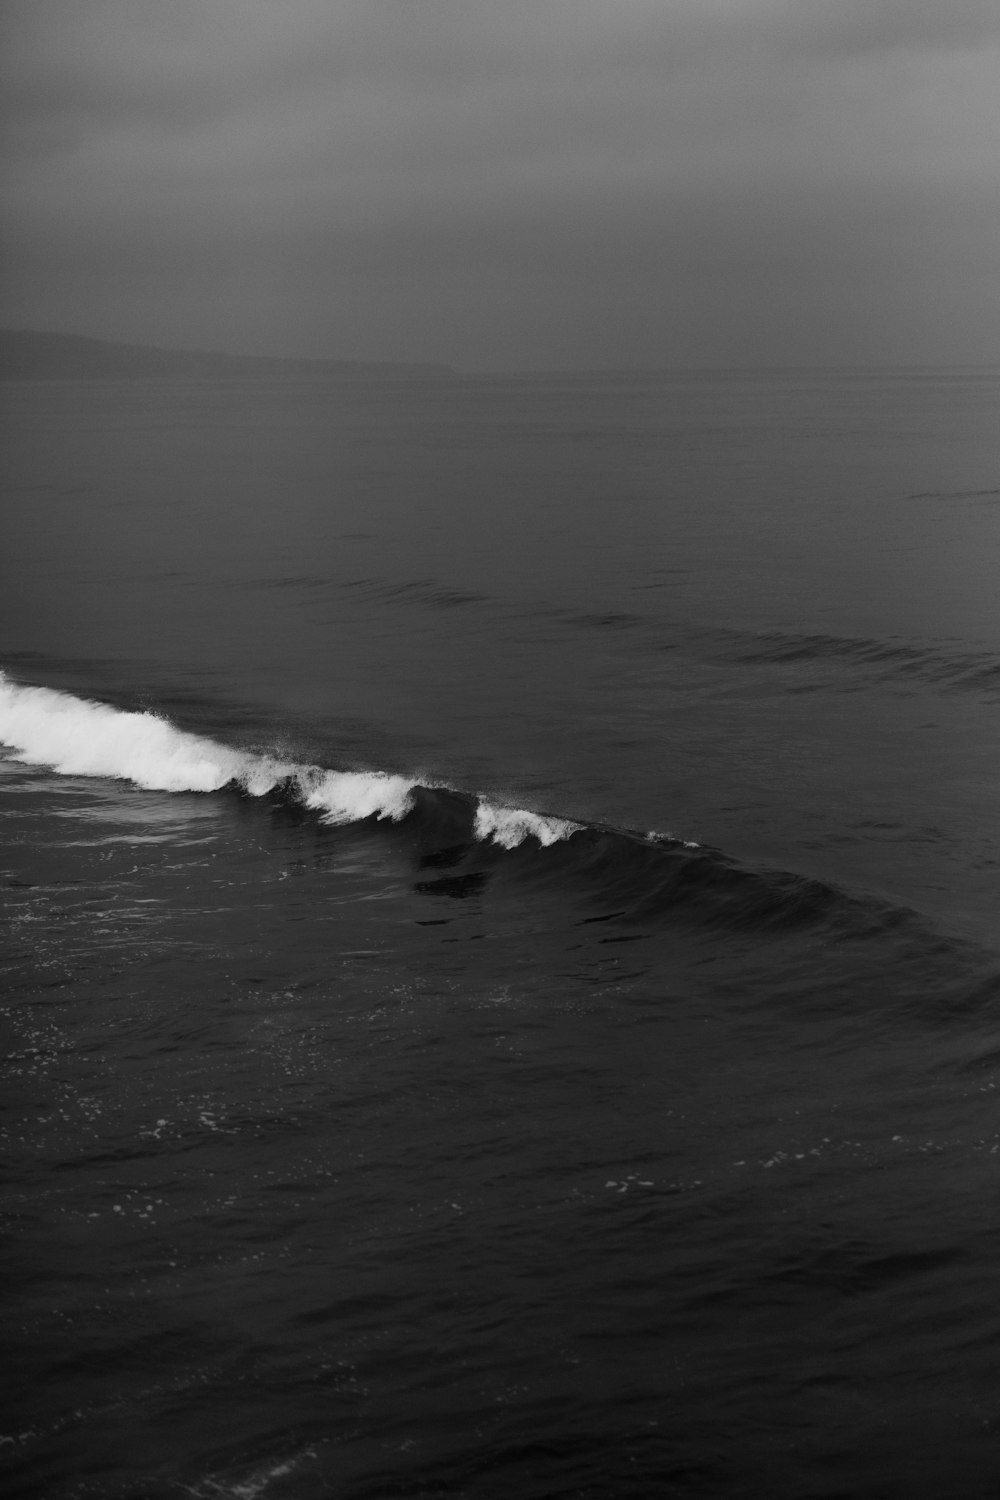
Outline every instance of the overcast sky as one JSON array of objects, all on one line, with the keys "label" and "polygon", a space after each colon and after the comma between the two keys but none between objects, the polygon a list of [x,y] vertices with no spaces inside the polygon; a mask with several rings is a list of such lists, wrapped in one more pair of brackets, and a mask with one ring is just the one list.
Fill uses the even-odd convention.
[{"label": "overcast sky", "polygon": [[333,357],[446,360],[466,369],[1000,361],[1000,0],[0,0],[4,249],[0,311],[2,323],[170,345]]}]

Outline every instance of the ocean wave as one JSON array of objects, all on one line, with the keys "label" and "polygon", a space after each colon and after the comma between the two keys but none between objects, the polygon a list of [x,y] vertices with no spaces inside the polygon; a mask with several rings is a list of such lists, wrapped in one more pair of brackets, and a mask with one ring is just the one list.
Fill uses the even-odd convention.
[{"label": "ocean wave", "polygon": [[[855,691],[872,683],[894,682],[909,690],[915,682],[945,693],[964,692],[993,696],[1000,685],[1000,655],[986,648],[956,649],[946,641],[920,641],[777,629],[759,630],[707,625],[665,616],[661,611],[581,610],[538,601],[518,604],[509,621],[521,629],[526,622],[544,622],[551,627],[572,632],[601,632],[606,639],[627,634],[633,655],[678,650],[709,659],[748,664],[792,675],[793,690]],[[325,591],[349,590],[385,606],[430,611],[491,607],[506,611],[503,601],[470,588],[447,585],[435,577],[393,578],[372,575],[347,579],[305,575],[255,579],[239,587],[312,589],[317,597]],[[813,682],[802,683],[812,667],[832,667],[836,675],[817,673]]]},{"label": "ocean wave", "polygon": [[434,610],[445,610],[493,602],[492,596],[466,588],[458,588],[445,584],[433,577],[397,580],[378,577],[363,577],[344,581],[337,586],[364,593],[369,597],[387,603],[408,603]]},{"label": "ocean wave", "polygon": [[[639,942],[667,932],[715,942],[721,934],[750,943],[757,954],[776,942],[788,963],[790,937],[852,945],[889,941],[897,964],[909,953],[922,975],[941,965],[942,940],[915,911],[796,872],[741,862],[723,851],[666,833],[570,819],[509,805],[485,796],[382,770],[339,770],[253,749],[242,749],[184,730],[155,712],[121,709],[51,688],[15,683],[0,670],[0,748],[0,757],[70,776],[104,778],[155,792],[242,795],[329,827],[400,824],[414,862],[414,891],[434,901],[477,900],[489,889],[498,899],[552,899],[565,920],[600,933],[597,943]],[[951,943],[945,942],[948,973],[955,967]]]},{"label": "ocean wave", "polygon": [[860,668],[878,680],[917,679],[945,690],[990,691],[1000,683],[1000,658],[986,650],[953,651],[937,646],[908,644],[893,640],[783,631],[741,632],[719,632],[731,644],[728,652],[735,660],[749,664],[780,667],[836,661]]},{"label": "ocean wave", "polygon": [[[323,824],[343,825],[375,818],[400,822],[414,810],[418,791],[452,790],[423,786],[418,780],[390,772],[337,770],[232,747],[185,731],[155,713],[126,711],[49,688],[15,683],[0,671],[0,744],[8,746],[11,758],[63,774],[119,780],[150,791],[211,793],[233,786],[255,798],[277,793],[318,814]],[[544,847],[568,838],[581,826],[567,820],[475,799],[474,839],[512,849],[531,837]]]}]

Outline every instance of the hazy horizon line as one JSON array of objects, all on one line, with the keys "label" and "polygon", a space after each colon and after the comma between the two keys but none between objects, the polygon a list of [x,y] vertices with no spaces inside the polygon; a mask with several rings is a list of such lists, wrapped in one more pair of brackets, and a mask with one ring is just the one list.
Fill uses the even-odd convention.
[{"label": "hazy horizon line", "polygon": [[860,361],[823,363],[742,363],[599,365],[546,365],[460,366],[449,361],[400,357],[234,351],[226,348],[167,344],[72,330],[8,325],[0,325],[0,335],[23,335],[91,343],[113,348],[157,354],[308,365],[391,366],[437,369],[457,376],[493,378],[513,377],[672,376],[741,372],[774,373],[830,373],[950,370],[986,371],[1000,367],[1000,359],[985,361]]}]

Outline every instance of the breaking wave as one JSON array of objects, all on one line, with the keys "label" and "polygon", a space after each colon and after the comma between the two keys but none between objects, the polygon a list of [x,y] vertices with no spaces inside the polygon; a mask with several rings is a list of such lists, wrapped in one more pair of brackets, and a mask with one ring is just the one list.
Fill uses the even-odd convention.
[{"label": "breaking wave", "polygon": [[[16,684],[0,672],[0,740],[17,760],[65,774],[121,780],[151,791],[211,793],[232,785],[257,798],[278,792],[316,813],[325,824],[342,825],[374,818],[400,821],[415,809],[417,789],[425,790],[417,780],[381,771],[340,771],[230,747],[183,730],[154,713],[125,711],[49,688]],[[543,847],[568,838],[581,826],[570,821],[476,799],[474,838],[511,849],[532,837]]]},{"label": "breaking wave", "polygon": [[718,849],[659,833],[568,819],[501,803],[447,786],[382,771],[338,770],[255,750],[236,748],[182,729],[155,712],[125,710],[49,688],[15,683],[0,671],[0,746],[7,746],[6,758],[68,775],[112,779],[155,792],[211,794],[227,789],[275,804],[329,826],[357,825],[377,820],[406,825],[421,896],[448,902],[477,898],[486,888],[567,901],[581,927],[599,923],[600,943],[636,942],[660,932],[699,934],[712,944],[724,933],[747,940],[758,954],[768,942],[779,944],[784,965],[790,962],[789,937],[798,932],[808,941],[890,942],[895,965],[912,966],[921,983],[944,968],[951,980],[957,960],[954,945],[929,928],[914,911],[795,872],[745,864]]}]

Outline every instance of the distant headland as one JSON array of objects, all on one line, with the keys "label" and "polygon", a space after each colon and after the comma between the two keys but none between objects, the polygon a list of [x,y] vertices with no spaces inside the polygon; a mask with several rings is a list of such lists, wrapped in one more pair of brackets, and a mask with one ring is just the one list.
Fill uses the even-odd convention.
[{"label": "distant headland", "polygon": [[328,378],[350,380],[394,379],[427,380],[447,378],[454,373],[449,365],[428,363],[374,362],[237,355],[216,351],[171,349],[107,341],[78,335],[0,329],[0,379],[40,380],[53,379],[138,379],[163,378],[224,379]]}]

